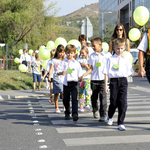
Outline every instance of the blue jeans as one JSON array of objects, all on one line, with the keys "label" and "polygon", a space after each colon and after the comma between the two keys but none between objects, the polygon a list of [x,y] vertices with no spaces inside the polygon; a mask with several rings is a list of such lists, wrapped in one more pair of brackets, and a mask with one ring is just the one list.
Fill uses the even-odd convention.
[{"label": "blue jeans", "polygon": [[37,78],[37,82],[41,82],[41,74],[37,74],[33,73],[33,82],[36,82],[36,78]]}]

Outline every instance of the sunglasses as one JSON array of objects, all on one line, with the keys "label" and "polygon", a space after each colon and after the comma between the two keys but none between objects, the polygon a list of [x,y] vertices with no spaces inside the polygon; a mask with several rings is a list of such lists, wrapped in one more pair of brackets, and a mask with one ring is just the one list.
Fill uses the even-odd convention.
[{"label": "sunglasses", "polygon": [[120,31],[118,30],[122,31],[124,29],[116,29],[116,31]]}]

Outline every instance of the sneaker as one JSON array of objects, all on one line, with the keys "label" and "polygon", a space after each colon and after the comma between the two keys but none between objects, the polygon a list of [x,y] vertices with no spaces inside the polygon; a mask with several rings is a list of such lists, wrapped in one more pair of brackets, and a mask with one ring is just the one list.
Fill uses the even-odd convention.
[{"label": "sneaker", "polygon": [[98,111],[94,112],[93,113],[94,118],[99,118],[99,116]]},{"label": "sneaker", "polygon": [[106,120],[106,116],[101,116],[99,120],[99,122],[105,122]]},{"label": "sneaker", "polygon": [[56,108],[55,113],[61,113],[61,112],[58,108],[57,110]]},{"label": "sneaker", "polygon": [[107,124],[111,126],[113,123],[113,118],[108,119],[110,118],[108,116],[107,118]]},{"label": "sneaker", "polygon": [[125,131],[126,129],[124,125],[119,125],[118,128],[119,131]]},{"label": "sneaker", "polygon": [[65,114],[66,109],[64,107],[63,111]]},{"label": "sneaker", "polygon": [[85,109],[89,111],[90,109],[90,105],[86,105],[88,106],[85,106]]},{"label": "sneaker", "polygon": [[80,112],[84,112],[84,110],[83,106],[80,106]]},{"label": "sneaker", "polygon": [[79,115],[75,114],[73,116],[73,121],[77,121],[78,120],[78,116]]},{"label": "sneaker", "polygon": [[70,114],[65,114],[65,120],[70,120]]}]

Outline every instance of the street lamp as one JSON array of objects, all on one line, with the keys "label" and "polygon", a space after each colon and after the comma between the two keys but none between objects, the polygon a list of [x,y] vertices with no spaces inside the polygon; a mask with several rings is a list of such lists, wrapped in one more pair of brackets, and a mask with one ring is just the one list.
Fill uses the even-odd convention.
[{"label": "street lamp", "polygon": [[103,24],[104,20],[103,16],[104,17],[103,15],[107,13],[111,14],[113,12],[109,11],[111,12],[103,12],[102,15],[102,41],[104,38],[104,32],[103,34],[104,26],[104,22]]}]

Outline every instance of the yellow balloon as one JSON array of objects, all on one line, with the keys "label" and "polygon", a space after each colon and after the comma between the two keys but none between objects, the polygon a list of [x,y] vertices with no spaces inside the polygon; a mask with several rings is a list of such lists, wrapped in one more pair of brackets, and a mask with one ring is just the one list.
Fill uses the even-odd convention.
[{"label": "yellow balloon", "polygon": [[20,59],[19,58],[15,58],[14,61],[16,63],[20,63]]},{"label": "yellow balloon", "polygon": [[31,54],[32,56],[33,51],[31,48],[29,51],[30,56]]},{"label": "yellow balloon", "polygon": [[53,41],[49,41],[46,46],[49,50],[50,48],[50,50],[55,48],[55,43]]},{"label": "yellow balloon", "polygon": [[40,58],[40,59],[45,60],[50,59],[50,51],[48,49],[43,46],[41,46],[39,50],[38,55]]},{"label": "yellow balloon", "polygon": [[135,41],[136,41],[141,37],[141,33],[139,29],[135,28],[134,28],[130,30],[128,35],[129,35],[130,40]]},{"label": "yellow balloon", "polygon": [[130,62],[132,65],[133,61],[133,57],[131,53],[127,51],[124,51],[123,54],[123,56],[127,58]]},{"label": "yellow balloon", "polygon": [[102,42],[102,47],[107,53],[109,49],[109,46],[106,42]]},{"label": "yellow balloon", "polygon": [[19,52],[20,56],[23,52],[23,49],[20,49]]},{"label": "yellow balloon", "polygon": [[22,72],[26,72],[27,70],[27,69],[26,65],[22,64],[19,65],[19,70]]},{"label": "yellow balloon", "polygon": [[48,60],[43,60],[42,62],[42,66],[46,71]]},{"label": "yellow balloon", "polygon": [[148,22],[149,18],[149,10],[147,8],[143,6],[140,6],[138,7],[134,10],[133,17],[135,21],[138,25],[142,26]]},{"label": "yellow balloon", "polygon": [[55,46],[57,49],[57,46],[61,44],[65,47],[66,47],[67,43],[67,42],[64,38],[60,37],[56,39],[55,42]]}]

